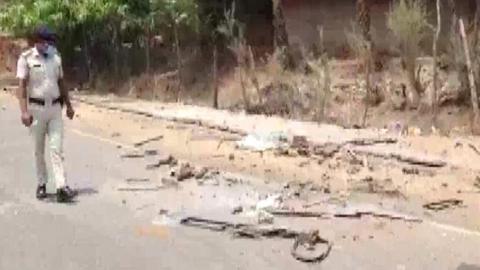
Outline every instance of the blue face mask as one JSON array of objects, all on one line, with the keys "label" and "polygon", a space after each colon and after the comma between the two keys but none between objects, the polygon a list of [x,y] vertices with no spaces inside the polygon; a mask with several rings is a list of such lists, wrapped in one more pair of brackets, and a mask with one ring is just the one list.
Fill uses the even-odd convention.
[{"label": "blue face mask", "polygon": [[52,56],[56,54],[57,52],[57,50],[55,46],[51,45],[49,45],[46,51],[46,54],[47,52],[48,56]]}]

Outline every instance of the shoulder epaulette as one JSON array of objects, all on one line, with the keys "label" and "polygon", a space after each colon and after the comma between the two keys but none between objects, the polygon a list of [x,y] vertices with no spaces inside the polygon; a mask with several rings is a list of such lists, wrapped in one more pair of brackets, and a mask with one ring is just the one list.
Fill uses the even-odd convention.
[{"label": "shoulder epaulette", "polygon": [[31,55],[32,55],[33,51],[33,48],[31,48],[25,51],[20,55],[23,57],[27,57]]}]

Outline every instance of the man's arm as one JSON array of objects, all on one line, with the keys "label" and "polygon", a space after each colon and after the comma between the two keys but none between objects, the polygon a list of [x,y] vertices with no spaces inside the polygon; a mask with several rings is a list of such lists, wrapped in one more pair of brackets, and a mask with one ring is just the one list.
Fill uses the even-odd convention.
[{"label": "man's arm", "polygon": [[61,97],[66,107],[66,111],[67,117],[72,120],[75,114],[70,98],[69,93],[69,92],[65,85],[64,80],[64,76],[61,58],[58,59],[60,59],[58,68],[58,84],[60,92]]},{"label": "man's arm", "polygon": [[19,79],[19,86],[17,94],[17,97],[19,101],[20,110],[22,115],[26,114],[28,113],[27,100],[27,79]]},{"label": "man's arm", "polygon": [[19,105],[21,113],[21,120],[24,125],[28,127],[32,124],[33,118],[28,110],[28,100],[27,102],[28,96],[27,90],[28,76],[28,67],[26,59],[23,55],[19,59],[17,65],[17,77],[19,80],[19,89],[18,87],[17,97],[19,101]]},{"label": "man's arm", "polygon": [[72,108],[71,101],[70,102],[69,92],[65,86],[64,80],[65,79],[61,78],[58,80],[58,84],[62,99],[64,103],[67,108]]}]

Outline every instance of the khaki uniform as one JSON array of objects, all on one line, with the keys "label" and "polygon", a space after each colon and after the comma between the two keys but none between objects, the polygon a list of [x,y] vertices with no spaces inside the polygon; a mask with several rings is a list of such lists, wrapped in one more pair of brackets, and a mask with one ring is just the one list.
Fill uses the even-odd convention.
[{"label": "khaki uniform", "polygon": [[38,179],[40,185],[46,184],[48,179],[47,168],[45,160],[45,150],[46,138],[48,138],[47,144],[49,148],[50,156],[55,184],[57,189],[62,188],[66,186],[66,180],[63,162],[63,130],[62,107],[59,103],[53,104],[53,100],[59,98],[61,94],[59,89],[58,80],[63,77],[63,72],[61,58],[57,53],[52,53],[46,58],[39,53],[36,48],[31,48],[22,54],[18,60],[17,69],[17,78],[27,80],[27,98],[35,98],[45,100],[45,105],[40,105],[32,103],[28,103],[28,109],[33,117],[33,122],[30,128],[30,131],[34,141],[35,149],[36,170]]}]

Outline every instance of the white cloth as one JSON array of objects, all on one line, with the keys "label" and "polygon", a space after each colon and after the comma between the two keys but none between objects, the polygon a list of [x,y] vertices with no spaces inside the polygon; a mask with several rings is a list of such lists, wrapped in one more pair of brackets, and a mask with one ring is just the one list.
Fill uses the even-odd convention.
[{"label": "white cloth", "polygon": [[21,54],[17,64],[17,78],[22,79],[28,79],[27,88],[27,93],[28,97],[31,97],[45,99],[57,99],[60,95],[60,90],[58,84],[59,79],[63,78],[63,73],[61,57],[57,53],[53,54],[48,54],[47,58],[40,54],[36,48],[32,48]]}]

